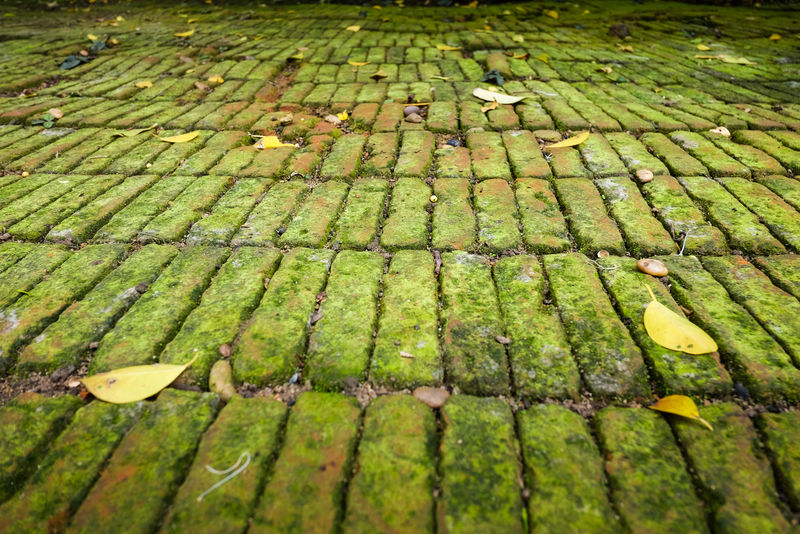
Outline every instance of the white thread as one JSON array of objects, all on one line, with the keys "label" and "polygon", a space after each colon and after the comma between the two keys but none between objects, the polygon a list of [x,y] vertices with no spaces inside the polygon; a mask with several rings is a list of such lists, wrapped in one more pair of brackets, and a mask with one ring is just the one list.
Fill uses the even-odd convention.
[{"label": "white thread", "polygon": [[[214,484],[200,495],[197,499],[198,502],[202,501],[204,497],[236,476],[245,470],[249,464],[251,459],[250,453],[246,451],[241,454],[234,465],[224,470],[218,470],[208,465],[204,467],[213,474],[218,475],[229,475]],[[244,461],[243,465],[239,465]]]}]

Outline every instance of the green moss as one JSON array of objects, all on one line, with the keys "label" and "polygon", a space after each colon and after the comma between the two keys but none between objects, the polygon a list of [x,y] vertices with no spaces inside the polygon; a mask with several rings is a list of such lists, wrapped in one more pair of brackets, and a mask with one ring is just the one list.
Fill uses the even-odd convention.
[{"label": "green moss", "polygon": [[[199,137],[192,141],[186,143],[186,152],[182,153],[177,167],[179,174],[200,174],[206,172],[218,162],[228,151],[245,143],[249,138],[245,132],[233,131],[223,131],[215,134],[204,142],[200,141],[203,137]],[[178,156],[177,152],[170,155],[171,147],[158,159],[154,163],[151,172],[156,172],[164,168],[169,168]]]},{"label": "green moss", "polygon": [[186,238],[187,244],[226,245],[243,222],[263,193],[271,184],[271,180],[249,179],[239,179],[214,205],[210,214],[194,224]]},{"label": "green moss", "polygon": [[658,133],[645,133],[640,137],[640,141],[650,150],[664,162],[674,176],[682,176],[707,175],[708,173],[703,164],[689,155],[667,138],[664,134]]},{"label": "green moss", "polygon": [[474,176],[479,180],[498,178],[509,180],[513,177],[506,158],[506,151],[499,133],[491,132],[472,132],[467,135],[467,145],[471,152],[472,168]]},{"label": "green moss", "polygon": [[574,178],[554,180],[554,185],[557,194],[564,207],[571,231],[577,241],[581,251],[588,253],[603,249],[613,253],[623,254],[625,250],[623,239],[616,224],[606,213],[602,198],[594,184],[589,179]]},{"label": "green moss", "polygon": [[467,179],[442,179],[434,182],[434,192],[438,198],[434,208],[433,220],[432,244],[434,248],[442,250],[462,250],[471,248],[475,240],[475,231],[476,223],[470,200],[470,185]]},{"label": "green moss", "polygon": [[773,283],[785,291],[800,299],[800,256],[796,255],[785,255],[781,256],[776,256],[755,258],[754,263],[769,276]]},{"label": "green moss", "polygon": [[87,175],[70,175],[59,177],[54,180],[49,181],[41,187],[19,198],[14,195],[8,199],[10,203],[0,210],[0,227],[7,228],[20,221],[41,208],[60,198],[74,188],[94,177]]},{"label": "green moss", "polygon": [[329,181],[316,186],[301,207],[293,216],[278,243],[282,246],[311,246],[318,247],[324,245],[328,240],[331,229],[347,194],[348,188],[346,183],[335,181]]},{"label": "green moss", "polygon": [[491,252],[499,252],[519,247],[521,243],[521,236],[519,230],[514,195],[507,181],[503,179],[489,179],[476,184],[474,192],[474,199],[478,229],[478,238],[479,246]]},{"label": "green moss", "polygon": [[800,452],[796,446],[800,437],[797,432],[800,428],[800,419],[796,410],[782,413],[770,413],[766,412],[759,415],[756,423],[760,426],[766,440],[766,445],[770,452],[777,481],[793,510],[800,510]]},{"label": "green moss", "polygon": [[751,173],[749,169],[726,154],[707,139],[699,134],[691,132],[682,131],[670,133],[670,139],[686,150],[704,164],[709,170],[712,176],[732,176],[749,177]]},{"label": "green moss", "polygon": [[0,274],[0,310],[6,308],[19,298],[46,276],[56,269],[72,255],[71,251],[62,245],[37,245],[27,254],[17,262]]},{"label": "green moss", "polygon": [[595,177],[612,176],[622,176],[627,174],[627,170],[625,164],[619,158],[610,144],[601,134],[590,134],[589,138],[578,146],[581,155],[586,162],[586,165]]},{"label": "green moss", "polygon": [[394,176],[399,177],[408,176],[422,178],[426,178],[432,162],[433,156],[433,151],[435,147],[434,137],[432,133],[424,131],[408,131],[403,134],[403,140],[400,151],[394,170]]},{"label": "green moss", "polygon": [[375,239],[384,210],[386,200],[389,190],[389,183],[379,179],[362,179],[354,183],[348,195],[346,205],[336,224],[336,229],[334,241],[339,243],[345,248],[364,249]]},{"label": "green moss", "polygon": [[565,219],[561,212],[557,201],[548,182],[540,179],[519,179],[516,183],[516,199],[519,209],[523,238],[526,244],[532,251],[544,253],[559,252],[569,248],[570,242]]},{"label": "green moss", "polygon": [[408,248],[422,248],[428,243],[428,227],[430,216],[427,210],[430,202],[431,189],[425,182],[416,178],[401,178],[395,184],[392,191],[388,217],[384,223],[381,238],[381,245],[389,250]]},{"label": "green moss", "polygon": [[776,159],[756,148],[747,145],[735,143],[725,136],[708,133],[704,135],[721,149],[741,162],[755,175],[766,174],[784,174],[785,170]]},{"label": "green moss", "polygon": [[366,147],[367,155],[362,167],[363,176],[389,176],[394,165],[396,158],[398,139],[398,135],[392,132],[387,133],[376,133],[370,136],[367,142]]},{"label": "green moss", "polygon": [[605,134],[607,141],[611,144],[627,167],[630,172],[634,173],[641,169],[646,169],[651,171],[655,175],[665,175],[670,174],[668,170],[660,160],[650,154],[645,146],[634,137],[628,133],[609,133]]},{"label": "green moss", "polygon": [[231,242],[232,246],[247,245],[272,245],[277,239],[277,230],[282,227],[305,196],[309,191],[309,186],[296,180],[291,182],[280,182],[274,185],[264,196],[235,234]]},{"label": "green moss", "polygon": [[508,157],[515,176],[519,178],[549,178],[551,174],[550,168],[542,155],[538,142],[532,132],[523,130],[515,130],[503,132],[502,139],[508,153]]}]

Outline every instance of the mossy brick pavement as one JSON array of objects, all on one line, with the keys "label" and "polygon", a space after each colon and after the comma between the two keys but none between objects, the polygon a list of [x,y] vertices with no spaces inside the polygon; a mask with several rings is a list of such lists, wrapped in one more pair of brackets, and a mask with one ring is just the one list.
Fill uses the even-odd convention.
[{"label": "mossy brick pavement", "polygon": [[[727,7],[661,2],[562,2],[417,8],[383,0],[375,5],[121,2],[3,3],[0,14],[0,532],[180,532],[797,533],[800,516],[800,194],[799,7],[788,3]],[[84,375],[128,365],[183,362],[196,361],[176,383],[150,400],[119,406],[92,399],[77,381]],[[664,305],[705,329],[719,345],[718,353],[694,356],[659,347],[643,329],[647,285]],[[715,430],[645,408],[667,394],[690,395]],[[227,359],[238,394],[225,404],[216,394],[213,365]],[[471,94],[475,87],[493,88],[525,99],[489,109]],[[670,275],[655,279],[635,267],[643,257],[659,257]],[[432,408],[415,388],[447,389],[447,401]],[[549,149],[548,145],[584,130],[592,134],[579,146]],[[290,146],[261,150],[253,146],[260,135],[275,135]],[[189,142],[170,144],[156,138],[196,132]],[[653,181],[639,182],[641,170],[652,171]],[[64,113],[44,125],[53,107]]]}]

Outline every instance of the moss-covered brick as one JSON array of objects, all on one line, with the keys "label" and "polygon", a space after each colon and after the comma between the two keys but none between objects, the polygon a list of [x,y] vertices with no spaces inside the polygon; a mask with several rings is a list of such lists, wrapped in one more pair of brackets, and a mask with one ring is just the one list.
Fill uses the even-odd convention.
[{"label": "moss-covered brick", "polygon": [[509,373],[505,347],[496,338],[504,335],[504,327],[499,303],[491,276],[491,266],[488,260],[482,257],[461,252],[449,252],[442,255],[443,265],[440,275],[443,305],[442,313],[444,358],[449,383],[470,394],[493,395],[503,394],[509,392]]},{"label": "moss-covered brick", "polygon": [[428,236],[430,215],[427,210],[430,203],[431,188],[419,178],[400,178],[395,184],[392,191],[388,214],[383,226],[383,230],[380,243],[384,247],[388,249],[417,248],[424,248],[428,242]]},{"label": "moss-covered brick", "polygon": [[160,242],[180,241],[194,222],[199,220],[202,216],[233,183],[233,179],[225,176],[218,176],[206,175],[197,178],[170,202],[167,208],[147,223],[138,233],[138,239],[143,242],[155,241]]},{"label": "moss-covered brick", "polygon": [[314,311],[317,296],[323,289],[333,257],[333,251],[298,248],[285,254],[278,271],[271,279],[261,302],[239,338],[233,358],[233,370],[237,382],[247,382],[259,385],[275,385],[287,381],[301,362],[305,351],[310,316]]},{"label": "moss-covered brick", "polygon": [[500,105],[495,109],[487,112],[487,116],[490,128],[499,131],[516,129],[520,127],[520,122],[517,115],[514,111],[514,106],[510,105]]},{"label": "moss-covered brick", "polygon": [[766,176],[755,178],[758,182],[764,185],[778,195],[787,203],[796,209],[800,211],[800,181],[793,178],[789,178],[784,176]]},{"label": "moss-covered brick", "polygon": [[62,246],[38,245],[22,258],[0,274],[0,309],[7,307],[51,273],[71,256],[71,251]]},{"label": "moss-covered brick", "polygon": [[633,532],[667,532],[708,533],[701,502],[696,497],[689,473],[667,422],[655,411],[643,408],[608,407],[597,413],[595,421],[601,447],[605,453],[606,463],[605,467],[611,487],[611,495],[624,524]]},{"label": "moss-covered brick", "polygon": [[[179,532],[196,531],[225,533],[244,530],[253,511],[258,492],[276,455],[287,412],[286,407],[280,402],[262,398],[243,399],[235,396],[220,412],[218,417],[204,434],[188,474],[177,493],[161,528],[161,532]],[[248,460],[247,466],[241,472],[224,484],[210,491],[224,476],[210,471],[207,466],[222,470]],[[241,457],[247,452],[246,460]]]},{"label": "moss-covered brick", "polygon": [[750,171],[747,166],[740,163],[729,156],[700,134],[686,131],[678,131],[670,134],[670,139],[687,151],[705,165],[713,176],[731,176],[750,177]]},{"label": "moss-covered brick", "polygon": [[472,168],[474,176],[479,180],[495,178],[500,178],[508,180],[512,178],[511,170],[506,159],[506,151],[499,133],[491,132],[474,132],[467,135],[467,145],[469,148],[472,161]]},{"label": "moss-covered brick", "polygon": [[616,224],[607,214],[600,194],[591,180],[579,178],[567,178],[554,181],[556,193],[564,208],[571,232],[575,238],[581,251],[588,253],[603,249],[613,253],[623,254],[625,249],[622,236]]},{"label": "moss-covered brick", "polygon": [[521,130],[507,131],[502,133],[503,142],[508,153],[508,157],[515,176],[519,178],[549,178],[551,174],[550,168],[542,155],[538,142],[532,132]]},{"label": "moss-covered brick", "polygon": [[18,198],[22,198],[29,193],[61,177],[53,174],[34,174],[27,177],[22,177],[16,174],[8,174],[0,178],[0,208],[6,207]]},{"label": "moss-covered brick", "polygon": [[522,102],[515,108],[520,118],[522,125],[527,129],[533,130],[540,129],[551,129],[555,127],[553,121],[539,102],[528,99]]},{"label": "moss-covered brick", "polygon": [[245,222],[232,238],[232,246],[247,245],[271,245],[278,239],[278,231],[294,211],[301,200],[309,192],[309,187],[304,183],[297,181],[291,182],[280,182],[274,185],[263,197],[258,205],[254,208]]},{"label": "moss-covered brick", "polygon": [[366,153],[362,167],[362,172],[364,176],[389,176],[394,165],[396,158],[398,139],[398,134],[391,132],[384,133],[375,133],[368,138],[366,145]]},{"label": "moss-covered brick", "polygon": [[124,437],[75,515],[69,529],[74,532],[119,532],[119,518],[125,517],[125,531],[132,533],[147,533],[155,530],[189,467],[199,439],[214,417],[218,403],[216,396],[206,393],[199,393],[169,389],[162,392],[154,403],[148,405],[138,421]]},{"label": "moss-covered brick", "polygon": [[109,272],[113,269],[129,248],[124,245],[90,245],[73,254],[63,263],[45,280],[0,311],[0,367],[4,368],[13,362],[15,354],[20,348],[56,319],[59,314],[75,300],[79,300]]},{"label": "moss-covered brick", "polygon": [[768,277],[745,259],[740,256],[703,257],[703,266],[723,285],[734,300],[746,309],[758,320],[761,325],[777,339],[787,353],[791,355],[796,365],[800,365],[800,303],[796,298],[773,285]]},{"label": "moss-covered brick", "polygon": [[329,280],[325,290],[326,298],[318,312],[321,316],[315,326],[309,342],[308,355],[303,373],[318,389],[335,390],[343,388],[352,378],[362,382],[365,377],[372,345],[373,334],[377,325],[377,305],[380,279],[383,274],[385,259],[376,252],[367,252],[344,251],[338,255],[333,263]]},{"label": "moss-covered brick", "polygon": [[[356,99],[356,102],[361,103],[376,103],[383,102],[386,98],[386,84],[364,84],[361,89]],[[358,74],[356,79],[359,79]]]},{"label": "moss-covered brick", "polygon": [[700,415],[714,427],[714,431],[710,431],[693,421],[674,419],[673,424],[678,438],[684,447],[688,461],[696,474],[702,494],[709,507],[710,522],[717,533],[741,533],[790,532],[790,526],[783,514],[768,459],[758,444],[759,440],[753,424],[741,408],[731,403],[722,403],[713,405],[700,407]]},{"label": "moss-covered brick", "polygon": [[[4,501],[24,486],[24,481],[27,475],[36,468],[40,458],[48,449],[55,438],[69,422],[75,412],[83,403],[78,397],[64,395],[50,398],[34,393],[22,393],[0,408],[0,423],[3,429],[3,438],[0,442],[0,502]],[[5,514],[0,522],[5,522]]]},{"label": "moss-covered brick", "polygon": [[800,151],[790,149],[782,144],[777,140],[764,132],[753,130],[740,130],[732,133],[732,140],[738,143],[752,146],[765,152],[779,161],[782,165],[796,174],[800,173]]},{"label": "moss-covered brick", "polygon": [[[105,167],[103,172],[110,174],[123,174],[127,176],[144,172],[150,172],[150,170],[146,165],[153,160],[162,152],[168,149],[173,144],[164,141],[154,136],[150,136],[147,140],[121,155],[113,160],[110,164]],[[159,136],[164,137],[174,136],[183,133],[181,130],[164,130],[159,132]]]},{"label": "moss-covered brick", "polygon": [[662,160],[674,176],[708,175],[708,171],[703,164],[682,150],[682,149],[663,134],[659,133],[645,133],[639,139],[646,147]]},{"label": "moss-covered brick", "polygon": [[[374,123],[380,106],[376,103],[363,103],[354,107],[350,115],[350,119],[354,127],[358,129],[370,131]],[[353,102],[361,86],[357,84],[345,84],[352,89],[353,94],[352,98],[348,98],[348,102]],[[346,86],[341,85],[340,90]],[[335,94],[334,99],[337,98]]]},{"label": "moss-covered brick", "polygon": [[458,131],[457,110],[454,102],[433,102],[428,108],[428,112],[426,124],[428,129],[433,132],[440,133],[455,133]]},{"label": "moss-covered brick", "polygon": [[380,220],[384,212],[386,200],[389,190],[389,183],[379,179],[363,179],[355,182],[349,192],[345,206],[337,222],[334,241],[344,248],[364,249],[374,240],[379,228]]},{"label": "moss-covered brick", "polygon": [[351,180],[357,175],[361,164],[361,157],[367,137],[360,134],[348,134],[340,137],[334,144],[329,154],[323,163],[320,175],[324,178],[331,178]]},{"label": "moss-covered brick", "polygon": [[435,169],[435,174],[437,178],[471,178],[471,166],[469,150],[464,147],[453,147],[449,145],[435,150],[435,158],[436,162]]},{"label": "moss-covered brick", "polygon": [[225,344],[232,345],[241,327],[258,304],[264,292],[265,280],[273,275],[281,258],[280,252],[272,248],[241,247],[235,250],[223,265],[201,298],[198,306],[188,315],[175,336],[164,349],[159,358],[161,363],[183,364],[190,358],[198,358],[178,379],[183,383],[206,387],[211,367],[220,357],[220,347]]},{"label": "moss-covered brick", "polygon": [[19,261],[37,246],[31,243],[9,242],[8,243],[0,244],[0,273],[1,273]]},{"label": "moss-covered brick", "polygon": [[478,224],[478,241],[480,247],[492,252],[498,252],[518,248],[522,243],[516,213],[516,205],[513,192],[507,181],[503,179],[489,179],[476,184],[474,191],[475,212]]},{"label": "moss-covered brick", "polygon": [[136,420],[142,409],[142,403],[120,406],[98,402],[94,402],[77,411],[71,423],[57,439],[48,442],[48,453],[37,463],[36,471],[15,496],[1,507],[0,526],[4,532],[17,533],[59,531],[63,529],[90,489],[103,465],[125,433]]},{"label": "moss-covered brick", "polygon": [[788,245],[795,250],[800,250],[800,214],[790,205],[764,185],[742,178],[720,178],[718,181],[752,211],[767,228],[784,243]]},{"label": "moss-covered brick", "polygon": [[744,308],[732,300],[726,289],[705,270],[696,257],[660,257],[670,271],[671,291],[677,302],[693,312],[691,318],[717,341],[722,360],[733,377],[747,387],[754,398],[763,401],[772,401],[785,398],[792,400],[800,398],[800,372],[793,365],[790,357]]},{"label": "moss-covered brick", "polygon": [[476,222],[470,200],[470,185],[467,179],[439,179],[434,182],[433,187],[434,192],[437,197],[437,202],[434,206],[432,234],[432,246],[437,249],[444,250],[459,250],[470,249],[475,241]]},{"label": "moss-covered brick", "polygon": [[372,132],[394,132],[404,117],[403,112],[405,105],[400,103],[385,103],[381,106],[380,111],[376,117]]},{"label": "moss-covered brick", "polygon": [[760,254],[776,254],[785,253],[785,249],[779,241],[771,235],[767,227],[760,222],[758,217],[751,212],[717,181],[701,176],[695,177],[681,177],[679,180],[693,200],[705,210],[710,220],[724,232],[732,248],[751,253]]},{"label": "moss-covered brick", "polygon": [[767,274],[773,283],[785,291],[800,299],[800,255],[778,255],[780,256],[761,257],[755,258],[754,261],[758,268]]},{"label": "moss-covered brick", "polygon": [[628,133],[623,132],[621,133],[606,133],[605,138],[616,151],[631,173],[644,169],[650,170],[655,175],[665,175],[670,174],[668,170],[660,160],[650,154],[645,146],[634,137]]},{"label": "moss-covered brick", "polygon": [[793,510],[800,510],[800,481],[798,477],[800,473],[800,453],[796,446],[799,438],[800,422],[797,410],[780,413],[764,413],[759,415],[756,422],[760,427],[771,455],[773,466],[778,484]]},{"label": "moss-covered brick", "polygon": [[229,243],[234,234],[245,220],[253,207],[267,188],[272,184],[271,180],[244,178],[237,181],[219,200],[213,207],[210,214],[193,225],[186,238],[186,242],[190,244],[225,245]]},{"label": "moss-covered brick", "polygon": [[433,151],[435,146],[434,137],[432,133],[424,131],[408,131],[403,134],[403,139],[398,158],[394,168],[394,174],[397,178],[406,176],[422,178],[427,177],[433,158]]},{"label": "moss-covered brick", "polygon": [[[154,363],[165,344],[175,335],[183,321],[196,304],[218,267],[228,255],[228,250],[199,246],[185,248],[160,275],[145,294],[141,296],[126,314],[117,322],[112,330],[104,336],[90,365],[90,372],[95,373],[129,365]],[[187,363],[193,355],[187,353],[181,363]]]},{"label": "moss-covered brick", "polygon": [[460,129],[463,131],[467,131],[473,128],[480,128],[478,129],[488,128],[488,119],[485,114],[481,109],[482,105],[477,102],[473,101],[466,101],[459,104],[459,117]]},{"label": "moss-covered brick", "polygon": [[34,134],[18,140],[0,150],[0,165],[5,166],[5,164],[13,161],[35,151],[60,138],[68,135],[76,130],[68,128],[52,128],[38,131]]},{"label": "moss-covered brick", "polygon": [[531,493],[528,502],[528,510],[531,532],[539,533],[574,532],[615,533],[621,530],[619,519],[608,498],[602,458],[588,426],[581,416],[561,406],[540,404],[516,413],[526,474],[526,484]]},{"label": "moss-covered brick", "polygon": [[129,241],[134,239],[142,228],[152,219],[169,206],[170,202],[196,180],[191,176],[172,176],[159,179],[157,183],[142,193],[111,217],[109,221],[96,232],[94,241]]},{"label": "moss-covered brick", "polygon": [[602,268],[598,271],[605,286],[615,301],[620,314],[645,356],[653,379],[660,394],[686,394],[698,397],[712,397],[731,393],[732,382],[728,373],[719,361],[718,355],[696,356],[668,349],[654,342],[644,329],[643,318],[644,311],[651,300],[645,286],[650,287],[656,295],[659,302],[680,316],[684,313],[671,297],[668,289],[657,280],[638,270],[635,258],[610,257],[598,260]]},{"label": "moss-covered brick", "polygon": [[549,253],[562,251],[570,247],[566,221],[560,211],[558,203],[547,180],[522,178],[516,181],[516,202],[519,207],[519,212],[523,238],[527,246],[535,252]]},{"label": "moss-covered brick", "polygon": [[[283,174],[290,161],[291,156],[297,152],[297,148],[292,146],[288,147],[285,146],[267,150],[259,150],[252,147],[242,147],[242,149],[250,149],[254,151],[253,159],[248,161],[243,160],[244,164],[242,170],[230,172],[241,176],[276,177]],[[226,169],[219,169],[225,161],[222,161],[208,172],[215,173],[226,174]],[[227,156],[233,154],[236,150],[229,152]]]},{"label": "moss-covered brick", "polygon": [[[375,531],[429,533],[434,531],[434,508],[433,489],[435,481],[435,444],[436,422],[431,410],[410,395],[379,397],[370,404],[366,411],[354,476],[349,486],[346,511],[342,530],[346,532],[370,533]],[[404,495],[400,500],[398,494]]]},{"label": "moss-covered brick", "polygon": [[[225,156],[228,151],[246,143],[249,138],[246,133],[237,131],[223,131],[215,134],[203,142],[198,142],[199,138],[189,142],[195,145],[193,150],[182,157],[176,170],[180,174],[200,174],[206,172]],[[152,172],[159,172],[161,166],[168,166],[172,163],[173,157],[164,158],[169,155],[171,148],[162,154],[160,158],[156,160],[150,170]],[[162,159],[167,160],[162,163]]]},{"label": "moss-covered brick", "polygon": [[393,255],[388,271],[383,278],[383,293],[380,319],[369,376],[374,383],[395,388],[410,388],[422,385],[436,385],[441,383],[443,377],[438,336],[438,300],[433,257],[426,251],[399,251]]},{"label": "moss-covered brick", "polygon": [[592,172],[595,177],[614,176],[621,176],[627,173],[626,167],[607,140],[601,134],[593,133],[582,143],[578,147],[588,169]]},{"label": "moss-covered brick", "polygon": [[355,398],[329,393],[307,392],[300,396],[289,417],[282,450],[275,464],[272,474],[256,507],[249,531],[254,533],[277,532],[295,533],[310,532],[331,532],[340,524],[343,514],[343,492],[351,469],[358,432],[360,409]]},{"label": "moss-covered brick", "polygon": [[330,181],[317,185],[288,223],[286,230],[282,235],[279,241],[281,246],[309,246],[318,247],[324,245],[328,240],[330,231],[348,192],[348,186],[344,182]]},{"label": "moss-covered brick", "polygon": [[640,350],[633,341],[625,326],[619,319],[605,292],[595,269],[582,254],[573,254],[548,255],[543,258],[552,296],[560,314],[587,387],[594,396],[607,398],[620,397],[647,397],[650,393],[645,365]]},{"label": "moss-covered brick", "polygon": [[41,166],[49,160],[55,158],[62,152],[68,151],[71,148],[97,133],[99,129],[93,128],[83,128],[58,138],[43,147],[5,164],[4,167],[9,170],[26,171],[31,171]]},{"label": "moss-covered brick", "polygon": [[653,215],[647,203],[632,180],[627,176],[598,179],[594,182],[602,193],[611,214],[617,222],[624,235],[629,250],[635,255],[639,256],[663,253],[677,252],[677,246],[663,226]]},{"label": "moss-covered brick", "polygon": [[437,525],[442,532],[493,532],[520,533],[526,531],[523,516],[524,505],[521,494],[523,472],[519,461],[520,449],[516,440],[514,417],[504,400],[458,395],[450,398],[442,410],[444,422],[444,432],[440,448],[441,497],[437,504]]},{"label": "moss-covered brick", "polygon": [[[800,135],[796,132],[788,130],[773,130],[768,132],[770,136],[775,138],[787,147],[793,150],[800,150]],[[0,146],[2,146],[2,142],[0,139]]]},{"label": "moss-covered brick", "polygon": [[574,130],[589,129],[591,125],[567,103],[566,99],[560,98],[543,98],[542,105],[552,118],[556,125],[561,130]]},{"label": "moss-covered brick", "polygon": [[569,148],[559,148],[551,149],[544,147],[546,157],[552,168],[553,173],[556,178],[566,178],[581,177],[590,178],[591,174],[583,165],[581,160],[580,153],[577,149]]},{"label": "moss-covered brick", "polygon": [[509,354],[516,394],[525,398],[577,398],[580,390],[580,376],[556,310],[552,306],[544,305],[545,279],[538,261],[534,256],[515,256],[501,259],[494,265],[494,276],[508,336],[511,340]]},{"label": "moss-covered brick", "polygon": [[32,135],[39,131],[39,128],[28,128],[17,125],[3,125],[2,129],[2,133],[0,136],[0,148],[4,148]]},{"label": "moss-covered brick", "polygon": [[109,143],[95,152],[71,171],[77,174],[92,174],[101,173],[115,161],[129,153],[141,144],[147,142],[150,138],[145,135],[139,135],[127,137],[116,137]]},{"label": "moss-covered brick", "polygon": [[18,222],[37,210],[60,198],[77,186],[91,179],[91,175],[70,175],[61,176],[49,181],[40,187],[25,195],[15,199],[0,210],[0,226],[7,228]]},{"label": "moss-covered brick", "polygon": [[132,255],[80,300],[73,302],[59,317],[57,321],[48,327],[21,352],[17,366],[18,370],[46,372],[71,365],[78,365],[81,357],[92,342],[97,342],[132,305],[140,297],[140,284],[148,285],[153,282],[166,264],[170,262],[178,251],[174,247],[163,245],[147,245]]},{"label": "moss-covered brick", "polygon": [[703,214],[692,201],[678,181],[674,178],[669,176],[659,176],[652,181],[641,186],[643,193],[649,204],[653,206],[653,211],[671,233],[673,238],[685,247],[685,252],[718,254],[725,253],[727,249],[725,238],[721,231],[707,222]]},{"label": "moss-covered brick", "polygon": [[256,101],[243,109],[226,121],[226,128],[232,130],[247,130],[266,114],[274,111],[274,104]]},{"label": "moss-covered brick", "polygon": [[66,216],[74,212],[95,198],[125,180],[123,175],[99,175],[91,178],[82,183],[77,185],[54,201],[36,211],[7,229],[10,234],[19,239],[36,240],[45,235],[49,230]]},{"label": "moss-covered brick", "polygon": [[784,174],[785,170],[777,160],[764,152],[754,147],[747,145],[733,142],[728,137],[716,134],[706,133],[705,136],[709,139],[717,146],[731,156],[746,166],[754,175],[775,174]]}]

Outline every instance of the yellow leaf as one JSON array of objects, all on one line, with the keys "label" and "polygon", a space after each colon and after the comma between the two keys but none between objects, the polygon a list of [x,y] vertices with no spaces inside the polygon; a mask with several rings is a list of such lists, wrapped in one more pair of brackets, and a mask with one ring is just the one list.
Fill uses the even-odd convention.
[{"label": "yellow leaf", "polygon": [[184,365],[165,364],[143,365],[122,368],[84,378],[82,382],[91,393],[99,399],[111,403],[120,404],[139,401],[147,398],[159,392],[175,380],[198,357],[197,356]]},{"label": "yellow leaf", "polygon": [[708,46],[703,44],[697,44],[697,49],[701,51],[708,51],[712,49]]},{"label": "yellow leaf", "polygon": [[718,349],[716,342],[700,328],[684,317],[675,313],[656,300],[655,296],[649,286],[645,286],[650,294],[652,299],[645,309],[643,321],[647,333],[653,341],[662,346],[673,350],[680,351],[690,354],[704,354],[714,352]]},{"label": "yellow leaf", "polygon": [[359,67],[364,66],[369,64],[369,62],[349,61],[348,60],[348,64],[354,66]]},{"label": "yellow leaf", "polygon": [[479,4],[478,0],[474,0],[468,4],[467,7],[472,8],[476,8]]},{"label": "yellow leaf", "polygon": [[596,70],[609,74],[610,74],[613,72],[613,68],[610,66],[604,66],[606,67],[601,67]]},{"label": "yellow leaf", "polygon": [[148,80],[138,82],[134,84],[137,88],[144,89],[152,87],[153,83],[152,82]]},{"label": "yellow leaf", "polygon": [[498,105],[498,101],[492,101],[491,103],[486,106],[481,107],[481,111],[485,113],[486,111],[497,109]]},{"label": "yellow leaf", "polygon": [[624,45],[620,43],[616,44],[620,51],[628,52],[633,53],[634,51],[633,47],[630,45]]},{"label": "yellow leaf", "polygon": [[713,428],[707,421],[700,417],[698,409],[696,405],[692,399],[683,395],[670,395],[660,399],[655,403],[649,406],[650,409],[658,411],[677,415],[698,421],[713,432]]},{"label": "yellow leaf", "polygon": [[193,18],[192,18],[185,21],[189,24],[190,24],[198,22],[199,19]]},{"label": "yellow leaf", "polygon": [[224,80],[220,75],[212,75],[206,80],[209,82],[214,83],[221,84],[225,81]]},{"label": "yellow leaf", "polygon": [[134,129],[118,131],[113,134],[112,133],[112,137],[116,136],[127,137],[132,137],[137,135],[141,133],[152,129],[156,127],[157,123],[147,128]]},{"label": "yellow leaf", "polygon": [[361,28],[361,27],[357,25],[346,27],[345,30],[354,32],[358,32]]},{"label": "yellow leaf", "polygon": [[282,147],[286,146],[290,147],[294,147],[295,145],[285,143],[281,142],[277,136],[265,136],[261,138],[255,143],[254,147],[258,149],[268,149]]},{"label": "yellow leaf", "polygon": [[120,16],[117,16],[115,21],[122,22],[125,20],[124,17]]},{"label": "yellow leaf", "polygon": [[175,136],[163,138],[159,137],[160,140],[171,143],[182,143],[190,141],[194,139],[199,135],[199,131],[193,131],[187,133]]},{"label": "yellow leaf", "polygon": [[515,42],[519,42],[520,43],[524,42],[524,36],[523,36],[519,34],[516,34],[512,36],[512,40]]},{"label": "yellow leaf", "polygon": [[115,38],[111,38],[107,41],[112,45],[119,45],[120,43],[120,41]]},{"label": "yellow leaf", "polygon": [[587,9],[585,9],[582,13],[582,15],[586,15],[591,13],[591,11]]},{"label": "yellow leaf", "polygon": [[462,47],[451,46],[443,44],[439,44],[435,46],[438,50],[445,51],[451,51],[460,50],[461,48]]},{"label": "yellow leaf", "polygon": [[780,34],[774,33],[769,36],[769,40],[774,41],[780,40],[782,38]]},{"label": "yellow leaf", "polygon": [[339,119],[343,121],[348,120],[349,116],[347,112],[345,111],[341,112],[336,115]]},{"label": "yellow leaf", "polygon": [[382,9],[382,6],[378,5],[373,5],[375,6],[371,6],[375,9],[379,9],[378,10]]},{"label": "yellow leaf", "polygon": [[369,77],[377,81],[378,80],[385,78],[388,76],[382,69],[380,69],[376,71]]},{"label": "yellow leaf", "polygon": [[304,58],[304,55],[302,51],[288,57],[290,58],[287,59],[294,60],[300,60]]},{"label": "yellow leaf", "polygon": [[433,75],[429,78],[432,80],[451,81],[453,80],[453,76],[447,76]]},{"label": "yellow leaf", "polygon": [[513,96],[486,90],[481,88],[475,88],[472,93],[475,97],[488,102],[496,102],[502,104],[514,104],[524,99],[524,96]]},{"label": "yellow leaf", "polygon": [[546,62],[544,63],[549,64],[549,55],[545,53],[543,53],[537,56],[537,58],[541,61]]},{"label": "yellow leaf", "polygon": [[95,35],[91,34],[87,34],[87,39],[89,39],[91,41],[97,41],[98,39],[99,38]]},{"label": "yellow leaf", "polygon": [[546,10],[544,13],[544,15],[554,19],[558,19],[559,15],[557,11],[553,10]]},{"label": "yellow leaf", "polygon": [[575,146],[585,141],[589,137],[590,133],[589,131],[586,131],[569,138],[548,146],[547,148],[558,148]]},{"label": "yellow leaf", "polygon": [[755,64],[746,58],[742,57],[734,57],[723,54],[721,54],[717,57],[725,63],[738,64],[751,65]]},{"label": "yellow leaf", "polygon": [[189,37],[193,35],[195,31],[194,29],[190,29],[190,30],[183,32],[175,33],[174,36],[176,37],[180,37],[184,38]]}]

